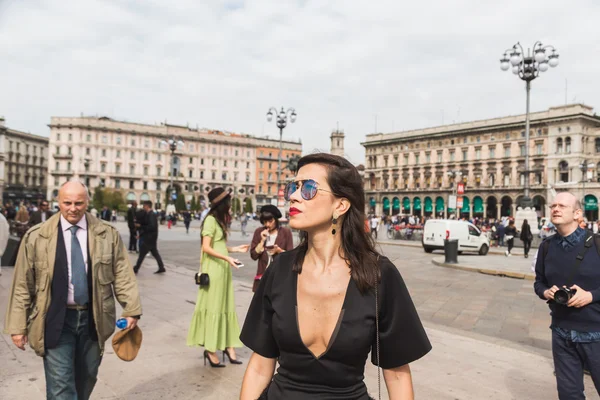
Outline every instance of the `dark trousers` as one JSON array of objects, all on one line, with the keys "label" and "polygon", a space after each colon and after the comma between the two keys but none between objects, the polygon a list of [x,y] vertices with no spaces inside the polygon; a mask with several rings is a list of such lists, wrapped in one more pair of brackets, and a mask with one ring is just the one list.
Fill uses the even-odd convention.
[{"label": "dark trousers", "polygon": [[524,254],[527,256],[531,248],[532,241],[528,240],[524,240],[523,242],[524,248]]},{"label": "dark trousers", "polygon": [[137,233],[135,228],[129,228],[130,235],[129,240],[129,251],[137,251],[137,239],[136,237]]},{"label": "dark trousers", "polygon": [[511,252],[513,247],[514,247],[514,237],[513,239],[507,240],[508,250],[509,254]]},{"label": "dark trousers", "polygon": [[87,310],[80,311],[67,309],[63,329],[57,346],[51,349],[47,349],[44,358],[44,366],[46,382],[47,399],[54,400],[87,400],[90,396],[96,383],[99,366],[102,358],[98,342],[90,339],[88,320],[89,314]]},{"label": "dark trousers", "polygon": [[557,384],[558,395],[560,400],[585,400],[583,374],[584,364],[589,370],[593,380],[596,390],[600,395],[600,342],[582,343],[575,343],[568,339],[564,339],[557,333],[553,330],[552,335],[552,348]]},{"label": "dark trousers", "polygon": [[164,264],[160,255],[158,251],[156,243],[149,243],[146,241],[141,241],[138,259],[134,268],[136,271],[140,268],[143,261],[146,255],[150,252],[157,262],[160,269],[164,269]]}]

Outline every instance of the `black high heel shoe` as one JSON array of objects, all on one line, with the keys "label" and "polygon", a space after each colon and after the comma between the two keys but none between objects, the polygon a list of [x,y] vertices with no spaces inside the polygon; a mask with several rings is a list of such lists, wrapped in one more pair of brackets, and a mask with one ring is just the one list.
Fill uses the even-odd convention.
[{"label": "black high heel shoe", "polygon": [[223,362],[225,362],[225,355],[228,358],[230,363],[233,364],[240,365],[238,364],[243,364],[242,362],[236,359],[232,359],[227,349],[226,348],[223,352]]},{"label": "black high heel shoe", "polygon": [[204,365],[206,365],[206,360],[208,360],[210,364],[211,367],[216,368],[221,368],[225,367],[225,365],[220,363],[221,362],[213,363],[213,362],[210,358],[208,353],[209,352],[205,350],[204,353]]}]

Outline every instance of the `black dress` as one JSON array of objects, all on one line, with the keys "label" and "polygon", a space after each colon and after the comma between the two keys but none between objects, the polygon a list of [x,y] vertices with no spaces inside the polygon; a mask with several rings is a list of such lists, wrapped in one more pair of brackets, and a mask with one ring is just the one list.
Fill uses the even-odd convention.
[{"label": "black dress", "polygon": [[[331,399],[358,400],[369,399],[364,381],[364,368],[369,352],[373,350],[371,360],[376,365],[375,291],[361,294],[353,279],[350,279],[340,315],[325,352],[317,358],[310,351],[302,341],[297,321],[297,273],[292,271],[293,260],[297,250],[282,253],[265,273],[251,303],[240,338],[245,345],[256,353],[267,358],[278,358],[279,367],[267,391],[267,398],[291,400],[302,399]],[[387,369],[402,366],[420,358],[431,350],[431,346],[400,273],[387,257],[380,257],[379,265],[383,276],[378,291],[380,307],[379,318],[381,367]]]}]

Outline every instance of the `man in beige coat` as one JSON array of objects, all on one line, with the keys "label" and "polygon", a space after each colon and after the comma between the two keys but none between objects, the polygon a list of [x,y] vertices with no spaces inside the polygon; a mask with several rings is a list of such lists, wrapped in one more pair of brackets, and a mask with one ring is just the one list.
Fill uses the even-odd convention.
[{"label": "man in beige coat", "polygon": [[127,319],[127,330],[134,327],[142,313],[136,279],[119,233],[115,228],[86,212],[89,200],[87,188],[81,182],[68,182],[61,187],[58,198],[60,211],[45,222],[32,228],[24,235],[17,259],[5,322],[5,332],[10,334],[15,345],[23,351],[27,342],[38,356],[43,357],[46,380],[47,399],[88,399],[93,391],[106,340],[114,333],[116,319],[115,296],[123,308],[122,316]]}]

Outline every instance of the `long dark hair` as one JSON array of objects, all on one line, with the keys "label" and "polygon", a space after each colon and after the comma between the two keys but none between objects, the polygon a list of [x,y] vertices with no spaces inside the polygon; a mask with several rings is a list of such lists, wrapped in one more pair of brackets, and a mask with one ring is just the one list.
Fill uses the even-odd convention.
[{"label": "long dark hair", "polygon": [[215,218],[220,227],[222,228],[224,236],[224,240],[227,240],[228,232],[228,228],[231,218],[229,212],[231,204],[231,197],[232,196],[228,195],[221,201],[211,208],[202,222],[200,230],[202,232],[203,227],[207,217],[211,215]]},{"label": "long dark hair", "polygon": [[[378,264],[378,254],[375,249],[375,244],[371,236],[365,231],[365,196],[362,180],[356,168],[344,158],[326,153],[317,153],[302,157],[298,163],[298,170],[308,164],[319,164],[327,168],[327,181],[334,196],[348,199],[351,206],[341,219],[341,227],[339,231],[341,238],[341,254],[351,270],[351,275],[361,293],[365,293],[379,281],[380,275]],[[294,272],[301,273],[304,260],[308,247],[308,233],[303,230],[300,234],[300,242],[293,267]]]},{"label": "long dark hair", "polygon": [[523,231],[528,228],[529,228],[529,225],[527,219],[524,219],[521,229],[521,231]]}]

